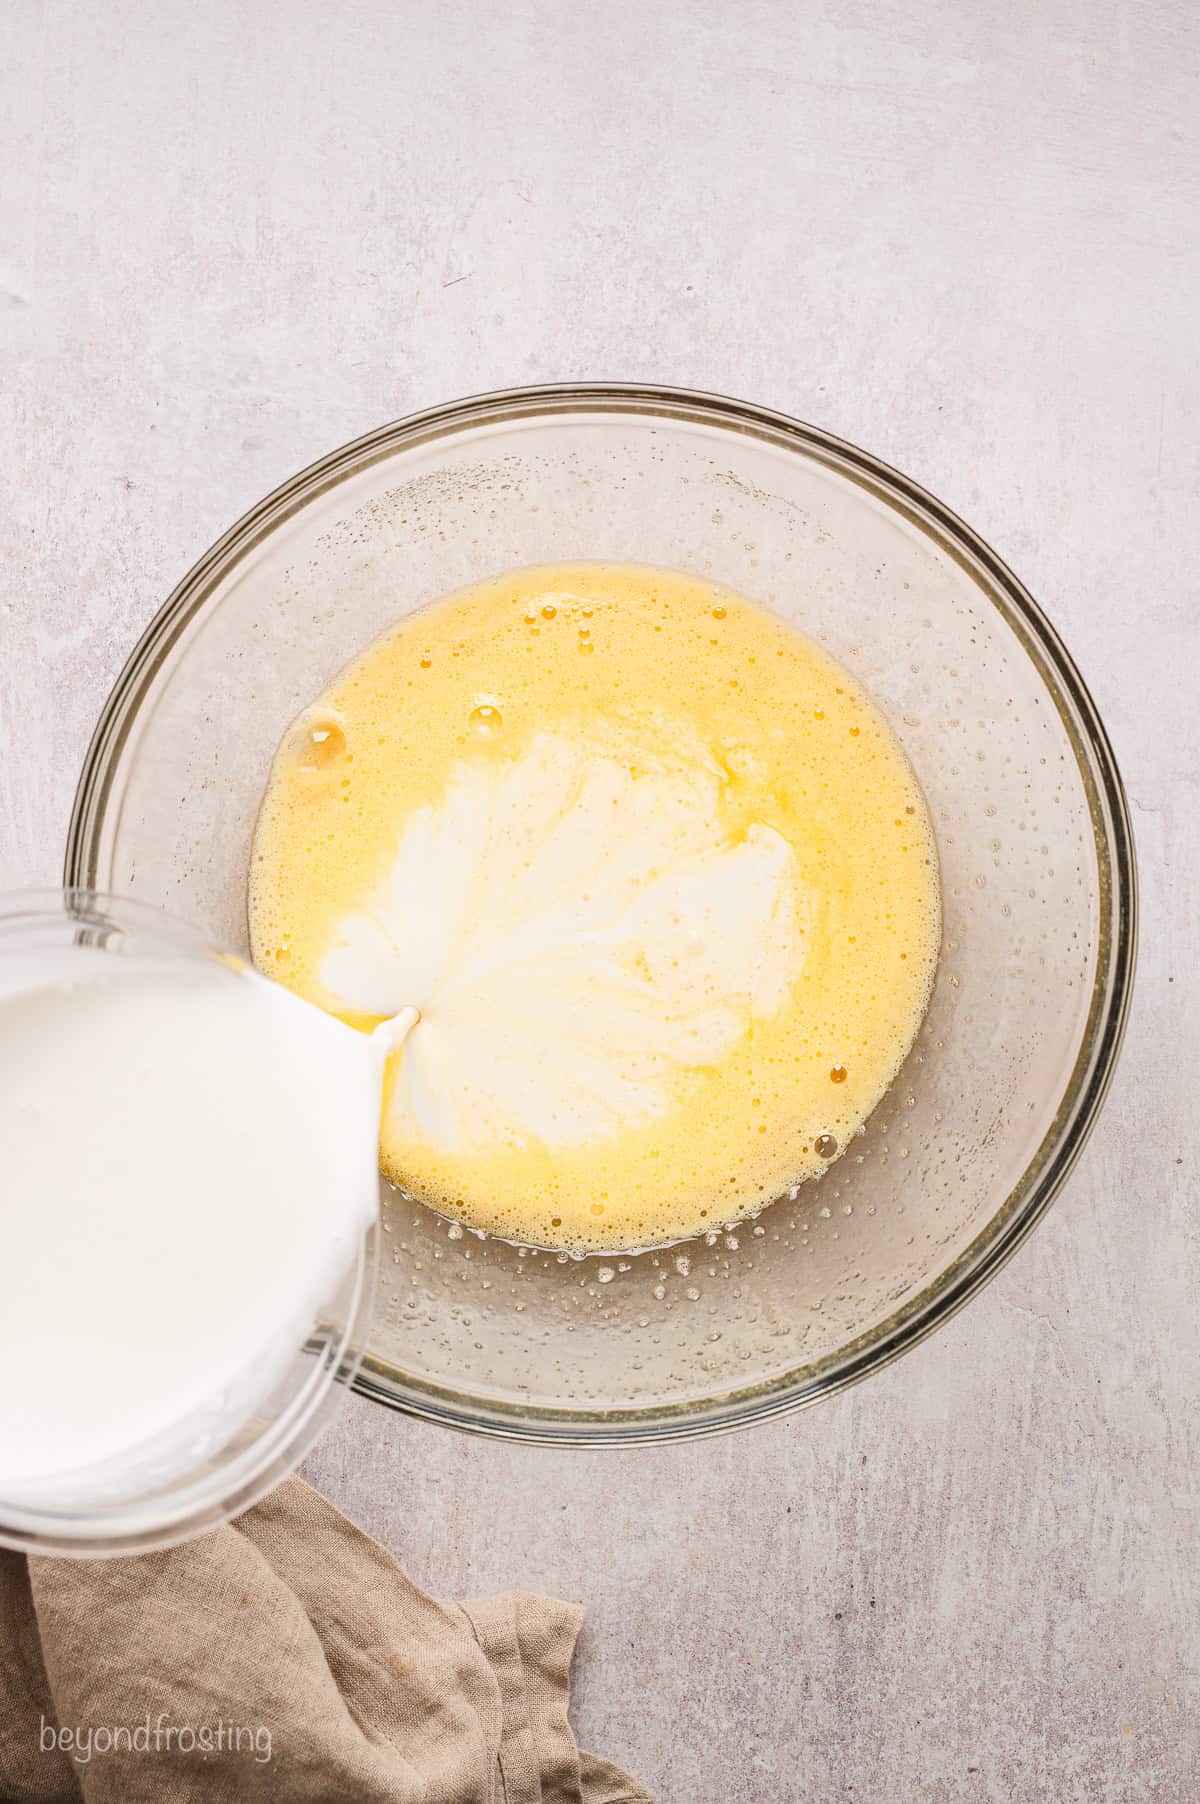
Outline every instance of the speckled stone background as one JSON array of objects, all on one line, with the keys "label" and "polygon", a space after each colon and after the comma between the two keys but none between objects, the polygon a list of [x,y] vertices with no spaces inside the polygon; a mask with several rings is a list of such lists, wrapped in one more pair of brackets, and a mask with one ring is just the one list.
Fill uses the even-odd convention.
[{"label": "speckled stone background", "polygon": [[1133,799],[1145,895],[1139,997],[1111,1101],[1077,1173],[1043,1227],[988,1291],[938,1336],[876,1379],[812,1413],[730,1439],[654,1453],[570,1455],[459,1440],[354,1399],[306,1472],[446,1595],[520,1584],[578,1597],[591,1607],[576,1673],[580,1735],[651,1780],[663,1804],[936,1803],[1189,1804],[1200,1795],[1200,1246],[1196,1204],[1200,814],[1197,652],[1199,27],[1185,0],[825,0],[338,0],[5,0],[0,168],[0,886],[55,881],[76,774],[97,710],[142,625],[183,570],[248,505],[303,463],[378,422],[469,391],[536,380],[612,376],[722,389],[822,423],[915,475],[979,528],[1024,577],[1065,635],[1106,715]]}]

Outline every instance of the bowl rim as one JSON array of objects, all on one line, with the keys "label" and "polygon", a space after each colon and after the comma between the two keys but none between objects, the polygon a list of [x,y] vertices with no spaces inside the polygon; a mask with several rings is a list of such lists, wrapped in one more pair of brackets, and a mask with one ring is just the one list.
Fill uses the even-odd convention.
[{"label": "bowl rim", "polygon": [[1031,658],[1071,743],[1089,806],[1096,854],[1100,912],[1095,978],[1080,1045],[1053,1119],[1009,1195],[955,1260],[891,1315],[824,1359],[756,1385],[735,1388],[705,1401],[597,1412],[537,1408],[483,1399],[412,1381],[367,1351],[354,1384],[363,1395],[420,1418],[509,1441],[582,1446],[652,1444],[688,1439],[773,1418],[839,1392],[921,1342],[993,1277],[1043,1216],[1083,1150],[1111,1083],[1127,1021],[1136,965],[1138,898],[1135,848],[1130,813],[1115,756],[1088,688],[1059,636],[1024,585],[981,537],[918,483],[850,442],[778,411],[713,393],[653,384],[573,382],[504,389],[445,403],[388,423],[330,452],[276,487],[207,550],[170,593],[133,648],[101,712],[83,763],[68,829],[63,882],[69,888],[105,888],[98,866],[106,808],[122,751],[145,693],[182,632],[226,573],[287,518],[351,474],[397,453],[473,427],[565,413],[619,413],[703,424],[775,444],[833,469],[902,514],[971,575]]}]

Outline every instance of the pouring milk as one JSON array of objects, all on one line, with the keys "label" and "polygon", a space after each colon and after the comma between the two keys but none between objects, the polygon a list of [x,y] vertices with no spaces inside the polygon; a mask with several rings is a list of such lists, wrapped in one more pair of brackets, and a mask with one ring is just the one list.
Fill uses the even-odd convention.
[{"label": "pouring milk", "polygon": [[245,1424],[296,1355],[378,1209],[377,1145],[383,1063],[417,1015],[405,1014],[370,1036],[354,1031],[248,970],[235,973],[220,961],[128,960],[78,946],[43,955],[0,985],[0,1499],[34,1507],[82,1508],[186,1472]]}]

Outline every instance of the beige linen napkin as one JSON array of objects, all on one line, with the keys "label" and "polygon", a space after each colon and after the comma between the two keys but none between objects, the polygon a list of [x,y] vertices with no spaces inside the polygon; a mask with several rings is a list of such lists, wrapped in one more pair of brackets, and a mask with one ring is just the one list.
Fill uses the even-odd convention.
[{"label": "beige linen napkin", "polygon": [[237,1521],[177,1549],[132,1558],[92,1561],[29,1558],[0,1550],[0,1798],[97,1804],[213,1804],[228,1800],[319,1800],[364,1804],[648,1804],[650,1794],[618,1768],[577,1748],[567,1717],[568,1671],[582,1613],[577,1606],[518,1592],[463,1605],[437,1603],[412,1584],[387,1552],[295,1477]]}]

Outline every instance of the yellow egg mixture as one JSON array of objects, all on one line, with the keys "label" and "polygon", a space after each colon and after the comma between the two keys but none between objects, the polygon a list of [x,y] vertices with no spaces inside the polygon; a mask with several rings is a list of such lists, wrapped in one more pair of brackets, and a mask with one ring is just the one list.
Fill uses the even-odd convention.
[{"label": "yellow egg mixture", "polygon": [[742,1218],[835,1159],[879,1100],[909,1050],[929,998],[941,931],[934,835],[918,784],[885,719],[844,667],[760,606],[694,577],[644,566],[573,564],[519,570],[434,602],[359,655],[290,729],[275,759],[256,831],[249,902],[254,962],[283,983],[363,1029],[411,1005],[421,1017],[388,1067],[380,1163],[389,1179],[461,1221],[519,1242],[572,1249],[628,1249],[686,1237]]}]

